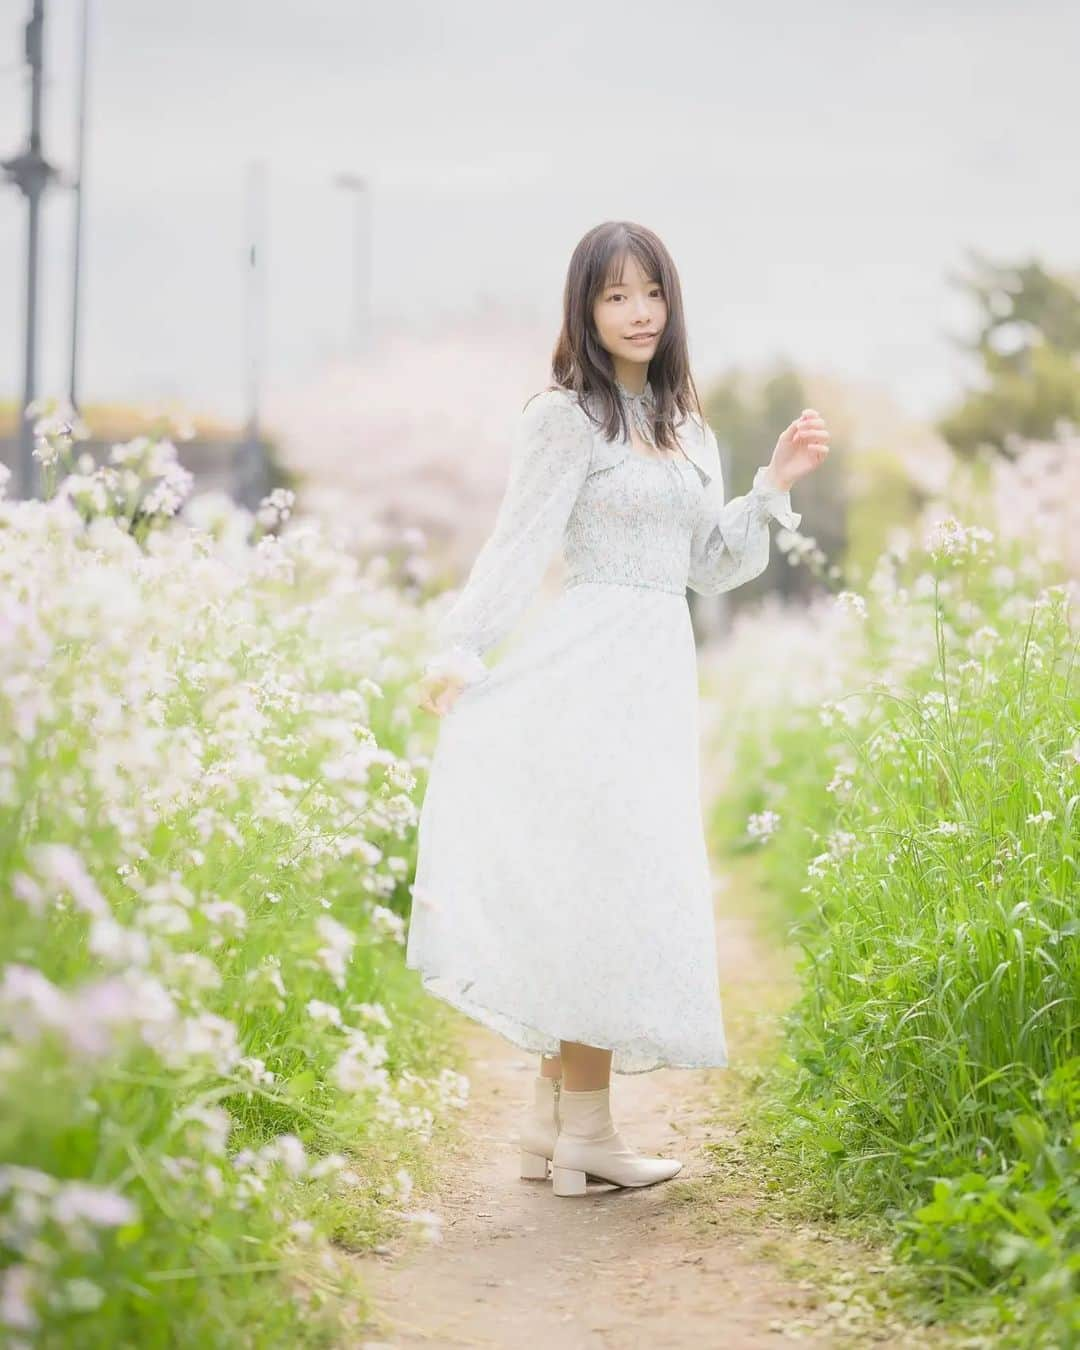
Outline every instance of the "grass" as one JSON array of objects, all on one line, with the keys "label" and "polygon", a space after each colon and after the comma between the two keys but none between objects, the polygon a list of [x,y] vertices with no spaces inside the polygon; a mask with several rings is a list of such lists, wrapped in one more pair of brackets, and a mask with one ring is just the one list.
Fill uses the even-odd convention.
[{"label": "grass", "polygon": [[[843,597],[824,621],[831,664],[807,643],[807,669],[829,669],[829,697],[780,699],[724,723],[731,771],[718,796],[712,823],[722,849],[755,854],[755,869],[774,900],[776,923],[799,949],[799,991],[784,1016],[783,1049],[765,1074],[752,1109],[754,1148],[794,1214],[889,1233],[895,1258],[912,1272],[929,1315],[961,1320],[1004,1345],[1066,1345],[1080,1335],[1078,1216],[1080,1075],[1077,887],[1080,717],[1068,589],[1030,556],[995,548],[987,533],[951,524],[940,529],[929,550],[883,560],[864,597]],[[791,670],[801,653],[773,631]]]}]

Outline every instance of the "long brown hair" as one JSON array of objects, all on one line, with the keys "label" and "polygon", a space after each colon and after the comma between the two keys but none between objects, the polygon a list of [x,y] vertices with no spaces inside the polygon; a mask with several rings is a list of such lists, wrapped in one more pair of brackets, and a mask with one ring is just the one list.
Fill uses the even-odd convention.
[{"label": "long brown hair", "polygon": [[667,304],[667,321],[647,369],[655,400],[655,445],[673,451],[679,448],[675,427],[692,413],[703,417],[700,399],[690,372],[684,309],[678,273],[666,247],[652,230],[630,221],[607,221],[589,230],[575,247],[568,267],[563,296],[563,323],[552,357],[552,385],[574,392],[583,408],[603,429],[608,441],[622,434],[629,437],[624,410],[617,391],[612,356],[600,343],[592,318],[594,303],[604,287],[621,281],[626,256],[633,255],[650,281],[661,285]]}]

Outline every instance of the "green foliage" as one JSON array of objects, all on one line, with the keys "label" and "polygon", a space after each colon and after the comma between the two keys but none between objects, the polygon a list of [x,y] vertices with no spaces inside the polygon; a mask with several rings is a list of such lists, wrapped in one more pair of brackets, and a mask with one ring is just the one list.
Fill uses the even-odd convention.
[{"label": "green foliage", "polygon": [[851,503],[847,518],[848,535],[845,572],[854,577],[864,577],[870,574],[880,555],[882,543],[894,529],[906,529],[915,517],[920,503],[919,494],[899,456],[887,450],[868,450],[858,457],[857,480],[850,489]]},{"label": "green foliage", "polygon": [[[882,1215],[894,1221],[898,1252],[922,1270],[927,1290],[942,1298],[990,1300],[1002,1330],[1015,1320],[1020,1344],[1072,1345],[1080,1331],[1080,697],[1068,591],[1019,551],[991,550],[984,530],[943,526],[931,552],[884,560],[865,600],[861,642],[836,655],[846,664],[846,698],[775,708],[771,722],[740,717],[729,789],[713,821],[732,847],[757,847],[761,868],[790,913],[790,933],[801,949],[802,993],[785,1020],[785,1059],[770,1077],[758,1126],[777,1167],[818,1215]],[[766,844],[749,843],[737,822],[775,805],[782,815]]]},{"label": "green foliage", "polygon": [[981,387],[970,392],[938,425],[943,436],[960,453],[971,454],[984,445],[1008,455],[1022,439],[1052,440],[1063,422],[1080,426],[1080,282],[1074,277],[1054,275],[1034,260],[1021,265],[995,264],[973,252],[970,273],[953,279],[971,297],[978,311],[978,328],[968,347],[981,365]]},{"label": "green foliage", "polygon": [[[803,382],[796,369],[783,365],[761,380],[752,383],[734,371],[711,384],[704,402],[706,416],[715,433],[722,453],[729,497],[749,491],[756,468],[768,461],[778,437],[810,402]],[[799,533],[812,537],[827,554],[837,558],[844,552],[846,456],[842,445],[832,444],[828,461],[809,479],[799,485],[799,510],[803,518]],[[787,566],[783,557],[774,554],[763,576],[739,590],[738,603],[743,604],[769,589],[790,596],[807,590],[811,580],[808,571]]]}]

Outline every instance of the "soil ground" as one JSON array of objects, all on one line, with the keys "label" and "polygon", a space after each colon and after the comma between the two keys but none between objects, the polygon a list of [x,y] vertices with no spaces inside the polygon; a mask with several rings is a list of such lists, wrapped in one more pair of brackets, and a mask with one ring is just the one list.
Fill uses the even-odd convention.
[{"label": "soil ground", "polygon": [[371,1322],[353,1344],[368,1350],[411,1350],[415,1347],[527,1347],[531,1350],[746,1349],[790,1342],[834,1346],[881,1344],[909,1347],[944,1343],[924,1332],[898,1329],[866,1303],[848,1269],[864,1272],[873,1255],[826,1232],[771,1218],[758,1178],[737,1168],[736,1117],[722,1108],[741,1074],[752,1073],[754,1055],[775,1033],[777,1017],[794,989],[789,956],[771,948],[722,875],[716,879],[718,956],[732,1069],[668,1070],[612,1077],[612,1112],[621,1133],[635,1149],[683,1159],[683,1169],[673,1180],[634,1190],[590,1183],[586,1197],[555,1198],[549,1182],[519,1179],[515,1124],[531,1093],[538,1060],[482,1026],[462,1017],[471,1087],[460,1138],[440,1166],[437,1192],[412,1198],[412,1207],[429,1207],[442,1217],[442,1241],[426,1242],[412,1224],[399,1243],[360,1258],[375,1310]]}]

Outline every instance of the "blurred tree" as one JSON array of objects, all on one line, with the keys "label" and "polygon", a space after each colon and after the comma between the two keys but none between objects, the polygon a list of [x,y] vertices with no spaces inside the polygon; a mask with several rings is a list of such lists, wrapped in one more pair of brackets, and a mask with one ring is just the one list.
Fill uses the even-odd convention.
[{"label": "blurred tree", "polygon": [[[720,447],[728,497],[749,491],[756,469],[769,460],[778,437],[806,406],[814,406],[800,372],[785,363],[760,377],[750,378],[735,370],[712,382],[702,394],[706,416],[716,435]],[[830,558],[841,558],[844,552],[846,531],[844,503],[846,498],[843,450],[837,448],[835,427],[831,425],[830,455],[823,466],[793,489],[792,507],[803,515],[799,533],[813,537]],[[807,594],[813,587],[813,578],[806,568],[790,566],[785,556],[774,545],[765,574],[739,589],[739,601],[753,599],[769,588],[789,597]],[[829,422],[828,409],[818,408]]]},{"label": "blurred tree", "polygon": [[1064,422],[1080,426],[1080,278],[1066,274],[1054,275],[1034,260],[1018,266],[993,263],[972,249],[968,274],[951,274],[950,281],[967,292],[977,306],[979,327],[973,340],[960,340],[959,345],[972,352],[982,366],[983,387],[972,391],[938,423],[938,430],[958,453],[970,455],[984,444],[1009,457],[1016,453],[1021,441],[1054,439]]}]

